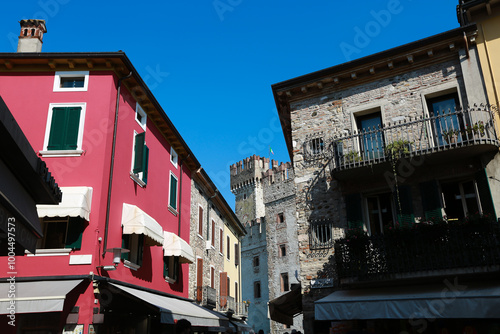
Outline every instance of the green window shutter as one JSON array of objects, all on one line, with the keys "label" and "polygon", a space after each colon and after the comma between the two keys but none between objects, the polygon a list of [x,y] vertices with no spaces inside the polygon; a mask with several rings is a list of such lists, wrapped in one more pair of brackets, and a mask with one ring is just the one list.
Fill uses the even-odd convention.
[{"label": "green window shutter", "polygon": [[163,277],[169,277],[169,257],[164,256],[163,259]]},{"label": "green window shutter", "polygon": [[[130,235],[122,234],[122,248],[124,249],[128,249],[130,250],[129,246],[130,242]],[[124,260],[129,260],[129,256],[130,252],[125,252],[127,253],[121,253],[121,259]]]},{"label": "green window shutter", "polygon": [[490,187],[485,168],[475,173],[475,178],[479,195],[482,210],[483,214],[490,214],[494,216],[496,221],[496,213],[493,200],[491,194]]},{"label": "green window shutter", "polygon": [[412,198],[411,190],[411,186],[399,186],[399,199],[401,206],[401,212],[399,212],[399,205],[397,196],[397,192],[394,193],[396,203],[396,207],[398,212],[398,220],[401,226],[407,227],[411,227],[414,223],[414,218]]},{"label": "green window shutter", "polygon": [[172,175],[171,174],[170,181],[170,201],[169,205],[176,210],[177,210],[177,179]]},{"label": "green window shutter", "polygon": [[47,150],[72,150],[77,149],[77,145],[80,122],[81,107],[54,107],[52,110],[52,116]]},{"label": "green window shutter", "polygon": [[358,192],[358,194],[350,194],[345,197],[346,207],[346,211],[348,226],[349,228],[363,230],[363,218],[362,213],[361,196]]},{"label": "green window shutter", "polygon": [[148,171],[148,165],[149,153],[149,149],[145,144],[144,147],[143,154],[142,169],[143,175],[142,179],[147,185]]},{"label": "green window shutter", "polygon": [[66,240],[66,248],[77,249],[81,249],[83,230],[84,222],[82,218],[78,217],[72,217],[69,219]]},{"label": "green window shutter", "polygon": [[439,186],[437,180],[429,180],[431,181],[424,182],[420,184],[420,191],[422,199],[422,203],[426,221],[427,220],[434,220],[432,219],[441,220],[442,218],[441,195],[439,190]]},{"label": "green window shutter", "polygon": [[137,255],[137,259],[136,263],[138,266],[142,266],[143,257],[144,245],[144,235],[139,233],[138,238]]},{"label": "green window shutter", "polygon": [[133,172],[136,173],[142,172],[144,161],[143,163],[144,158],[145,138],[145,132],[143,132],[135,135],[135,141],[134,152],[135,150],[134,163]]},{"label": "green window shutter", "polygon": [[81,107],[70,107],[65,109],[67,114],[66,121],[67,119],[66,127],[65,140],[65,144],[63,149],[70,150],[76,150],[77,148],[78,135],[80,124],[80,119]]}]

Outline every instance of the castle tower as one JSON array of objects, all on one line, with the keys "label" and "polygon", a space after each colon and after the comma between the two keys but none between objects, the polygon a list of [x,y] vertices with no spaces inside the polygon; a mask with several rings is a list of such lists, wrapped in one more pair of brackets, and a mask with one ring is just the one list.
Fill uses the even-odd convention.
[{"label": "castle tower", "polygon": [[264,173],[269,167],[269,159],[254,155],[230,166],[230,184],[231,190],[236,197],[235,208],[235,213],[243,225],[252,220],[265,216],[265,208],[263,200],[263,195],[262,178]]},{"label": "castle tower", "polygon": [[43,34],[47,32],[45,24],[45,20],[39,20],[34,19],[30,20],[20,20],[21,29],[19,37],[18,44],[17,52],[41,52],[42,48],[43,40]]}]

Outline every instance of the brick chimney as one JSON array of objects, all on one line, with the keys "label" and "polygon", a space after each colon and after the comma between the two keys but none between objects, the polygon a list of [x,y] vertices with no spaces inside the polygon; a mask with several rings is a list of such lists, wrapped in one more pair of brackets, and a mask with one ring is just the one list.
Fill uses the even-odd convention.
[{"label": "brick chimney", "polygon": [[43,34],[47,32],[45,24],[45,20],[39,20],[34,19],[30,20],[21,20],[20,23],[21,27],[21,31],[19,36],[17,52],[41,52],[43,41]]}]

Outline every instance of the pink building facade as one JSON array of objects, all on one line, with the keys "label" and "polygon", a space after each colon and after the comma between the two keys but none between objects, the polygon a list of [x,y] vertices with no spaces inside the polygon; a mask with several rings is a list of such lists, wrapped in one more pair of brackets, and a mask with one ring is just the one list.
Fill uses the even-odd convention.
[{"label": "pink building facade", "polygon": [[[221,326],[225,320],[198,307],[186,314],[179,311],[184,307],[193,307],[188,300],[189,263],[195,261],[189,244],[192,173],[201,166],[124,53],[53,53],[23,52],[21,42],[41,40],[45,29],[43,20],[21,20],[20,51],[0,54],[0,94],[34,149],[47,165],[63,191],[63,201],[58,205],[37,206],[44,235],[38,242],[36,254],[24,250],[15,257],[17,296],[14,326],[5,322],[0,323],[0,333],[23,333],[35,328],[50,332],[113,333],[129,333],[169,332],[177,319],[188,318],[196,326]],[[0,267],[7,268],[8,258],[0,255]],[[1,285],[7,286],[9,276],[4,273]],[[31,305],[23,305],[22,298],[32,301]],[[10,311],[0,310],[8,317]]]}]

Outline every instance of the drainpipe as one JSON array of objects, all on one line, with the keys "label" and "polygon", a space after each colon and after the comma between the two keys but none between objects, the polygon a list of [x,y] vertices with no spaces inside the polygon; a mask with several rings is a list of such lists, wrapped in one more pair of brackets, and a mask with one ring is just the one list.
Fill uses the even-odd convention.
[{"label": "drainpipe", "polygon": [[178,218],[178,236],[181,237],[181,213],[182,193],[182,182],[183,166],[183,162],[190,157],[191,154],[188,154],[185,158],[181,160],[179,165],[180,175],[179,188],[180,186],[179,195],[179,199]]},{"label": "drainpipe", "polygon": [[114,165],[114,160],[116,145],[116,138],[118,118],[119,104],[121,88],[121,81],[131,77],[133,73],[132,74],[132,70],[128,75],[118,79],[117,88],[117,93],[116,104],[114,125],[113,134],[112,150],[109,175],[108,192],[107,200],[106,213],[105,226],[103,246],[102,255],[104,257],[106,253],[107,243],[108,228],[109,224],[110,206],[112,189],[112,184]]}]

